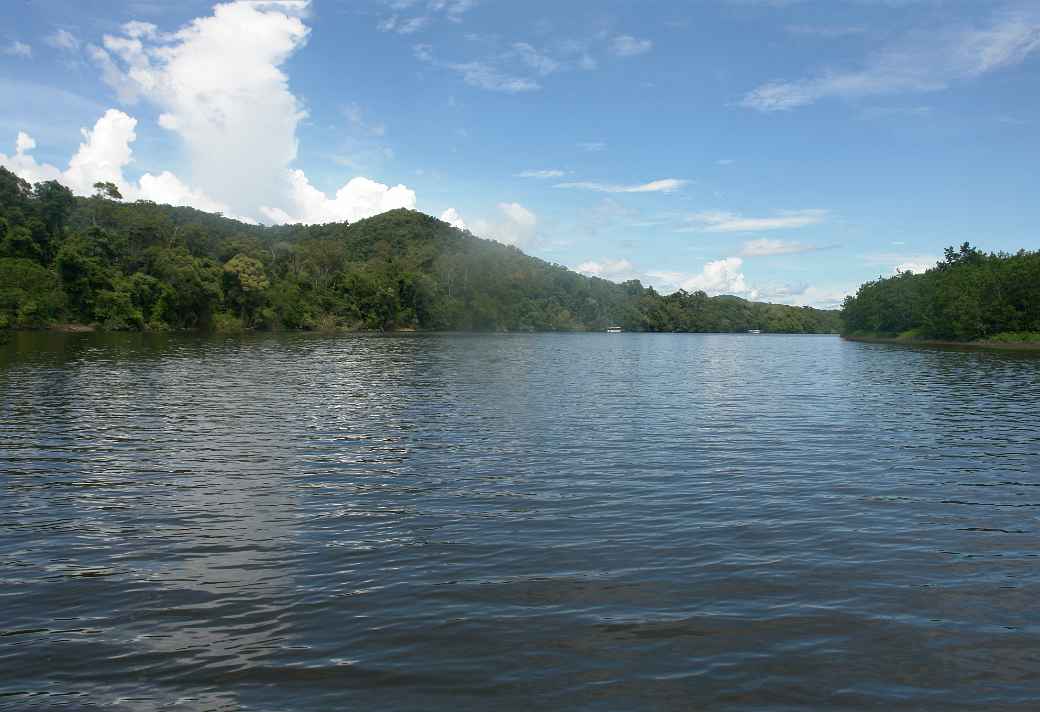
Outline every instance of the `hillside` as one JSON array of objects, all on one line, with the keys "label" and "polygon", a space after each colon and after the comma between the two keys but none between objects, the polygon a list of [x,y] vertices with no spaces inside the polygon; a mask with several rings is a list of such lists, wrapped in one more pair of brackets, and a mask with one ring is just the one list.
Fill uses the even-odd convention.
[{"label": "hillside", "polygon": [[662,295],[636,281],[619,284],[586,276],[524,254],[515,248],[473,236],[417,211],[395,210],[352,224],[256,226],[187,208],[93,197],[77,198],[55,182],[30,185],[0,167],[0,328],[38,328],[65,321],[115,330],[168,329],[394,329],[508,331],[600,330],[615,323],[630,331],[734,332],[757,328],[767,332],[829,333],[839,330],[838,312],[750,302],[731,296],[710,298],[702,292]]},{"label": "hillside", "polygon": [[985,253],[965,243],[958,249],[948,248],[942,261],[922,274],[903,273],[863,284],[855,295],[847,298],[843,305],[844,333],[851,336],[900,337],[905,340],[984,341],[1009,343],[1040,342],[1040,252],[1019,251],[1015,254]]}]

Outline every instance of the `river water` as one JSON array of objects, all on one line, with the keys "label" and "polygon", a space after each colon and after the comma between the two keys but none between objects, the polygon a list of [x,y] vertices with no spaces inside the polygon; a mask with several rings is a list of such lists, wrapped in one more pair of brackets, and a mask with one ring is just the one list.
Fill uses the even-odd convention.
[{"label": "river water", "polygon": [[195,336],[15,334],[0,350],[0,708],[156,710],[849,709],[1036,709],[1040,703],[1040,360],[1034,356],[852,343],[833,337],[751,335]]}]

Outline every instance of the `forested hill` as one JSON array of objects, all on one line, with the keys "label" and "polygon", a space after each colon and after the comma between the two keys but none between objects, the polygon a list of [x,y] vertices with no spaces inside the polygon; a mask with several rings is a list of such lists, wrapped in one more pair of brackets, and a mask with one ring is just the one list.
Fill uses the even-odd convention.
[{"label": "forested hill", "polygon": [[760,329],[766,332],[834,333],[839,330],[838,312],[749,302],[735,297],[708,297],[702,292],[663,295],[633,280],[622,284],[585,276],[526,255],[515,248],[479,238],[417,211],[397,210],[351,224],[255,226],[188,208],[120,201],[115,186],[98,184],[98,196],[79,199],[54,181],[30,185],[0,167],[0,328],[38,328],[57,323],[91,324],[111,330],[174,329],[388,329],[522,331],[600,330],[615,324],[631,331],[727,332]]},{"label": "forested hill", "polygon": [[855,295],[845,299],[842,313],[846,334],[854,336],[874,336],[957,341],[1040,342],[1040,252],[1021,251],[1015,254],[985,253],[965,243],[958,249],[948,248],[942,261],[922,274],[903,273],[864,284]]}]

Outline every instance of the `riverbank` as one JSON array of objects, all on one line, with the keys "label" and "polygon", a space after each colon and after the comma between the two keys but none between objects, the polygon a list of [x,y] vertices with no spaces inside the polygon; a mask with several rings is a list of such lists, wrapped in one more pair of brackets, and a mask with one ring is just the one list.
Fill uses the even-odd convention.
[{"label": "riverbank", "polygon": [[892,337],[865,335],[842,335],[842,339],[852,341],[867,343],[892,344],[911,346],[921,346],[951,348],[961,348],[985,350],[1026,351],[1040,352],[1040,341],[991,341],[984,340],[967,342],[963,341],[936,340],[900,337]]},{"label": "riverbank", "polygon": [[[511,334],[560,333],[603,333],[605,329],[562,329],[553,331],[528,329],[509,330],[505,329],[489,330],[454,330],[424,329],[412,327],[396,327],[381,330],[350,326],[321,327],[312,329],[290,328],[261,329],[235,325],[217,324],[208,329],[170,329],[105,329],[100,324],[54,323],[31,328],[0,329],[0,334],[44,332],[76,334],[81,333],[136,333],[157,334],[161,333],[186,334],[231,334],[254,333],[379,334],[482,334],[492,333]],[[750,334],[745,330],[732,331],[630,331],[625,333],[664,334],[679,333],[702,334]],[[787,335],[838,336],[837,332],[763,332],[755,335]]]}]

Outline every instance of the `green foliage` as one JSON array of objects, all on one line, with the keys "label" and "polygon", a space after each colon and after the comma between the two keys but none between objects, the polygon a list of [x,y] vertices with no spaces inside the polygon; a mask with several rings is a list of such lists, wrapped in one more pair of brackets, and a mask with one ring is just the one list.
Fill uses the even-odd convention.
[{"label": "green foliage", "polygon": [[35,184],[33,191],[33,200],[45,228],[38,238],[44,259],[49,260],[53,257],[57,242],[63,233],[67,221],[75,202],[75,198],[70,190],[56,181],[47,181]]},{"label": "green foliage", "polygon": [[226,312],[218,312],[212,316],[211,326],[214,331],[223,332],[230,332],[232,333],[244,331],[246,326],[242,319],[234,314]]},{"label": "green foliage", "polygon": [[165,285],[156,305],[156,318],[174,328],[206,328],[211,324],[214,309],[222,302],[222,269],[213,259],[195,257],[183,248],[159,248],[154,253],[151,261],[153,274]]},{"label": "green foliage", "polygon": [[111,182],[95,182],[93,186],[95,190],[95,195],[100,198],[105,198],[111,200],[122,200],[123,197],[117,186]]},{"label": "green foliage", "polygon": [[145,325],[145,320],[140,309],[135,306],[131,292],[125,289],[126,284],[120,284],[119,288],[111,290],[103,290],[97,293],[94,306],[94,317],[105,330],[139,330]]},{"label": "green foliage", "polygon": [[92,322],[97,293],[111,289],[113,272],[108,260],[110,254],[107,238],[101,231],[94,229],[84,235],[76,234],[67,239],[58,251],[54,264],[68,298],[68,304],[72,317],[87,323]]},{"label": "green foliage", "polygon": [[237,307],[242,322],[248,325],[252,323],[255,312],[266,300],[266,291],[269,287],[270,283],[265,273],[263,264],[258,260],[240,253],[225,263],[223,269],[225,301],[229,306]]},{"label": "green foliage", "polygon": [[996,343],[1040,343],[1040,332],[1002,332],[989,337],[986,341]]},{"label": "green foliage", "polygon": [[986,254],[965,243],[958,249],[948,248],[942,261],[923,274],[903,273],[863,284],[854,297],[848,297],[843,304],[842,317],[846,333],[957,341],[992,340],[1002,334],[1040,331],[1040,252],[1021,251],[1015,254]]},{"label": "green foliage", "polygon": [[[63,308],[32,311],[39,324],[65,317],[109,329],[316,329],[532,331],[601,330],[616,324],[630,331],[715,331],[836,332],[839,325],[836,312],[754,303],[733,297],[709,298],[702,292],[661,295],[636,281],[619,284],[579,275],[563,267],[524,255],[518,249],[475,237],[419,212],[398,209],[354,224],[255,226],[189,208],[162,206],[146,201],[121,202],[116,187],[99,183],[95,197],[75,198],[56,182],[31,186],[0,167],[0,256],[32,264],[50,275]],[[8,327],[20,324],[17,307],[6,311]],[[9,290],[8,301],[19,306],[27,296]]]},{"label": "green foliage", "polygon": [[43,259],[43,252],[38,242],[34,237],[30,229],[25,226],[9,227],[6,220],[0,219],[0,257],[24,258],[39,261]]},{"label": "green foliage", "polygon": [[54,273],[33,261],[19,258],[0,258],[0,326],[6,327],[31,328],[39,327],[60,319],[64,311],[65,296],[58,279]]}]

